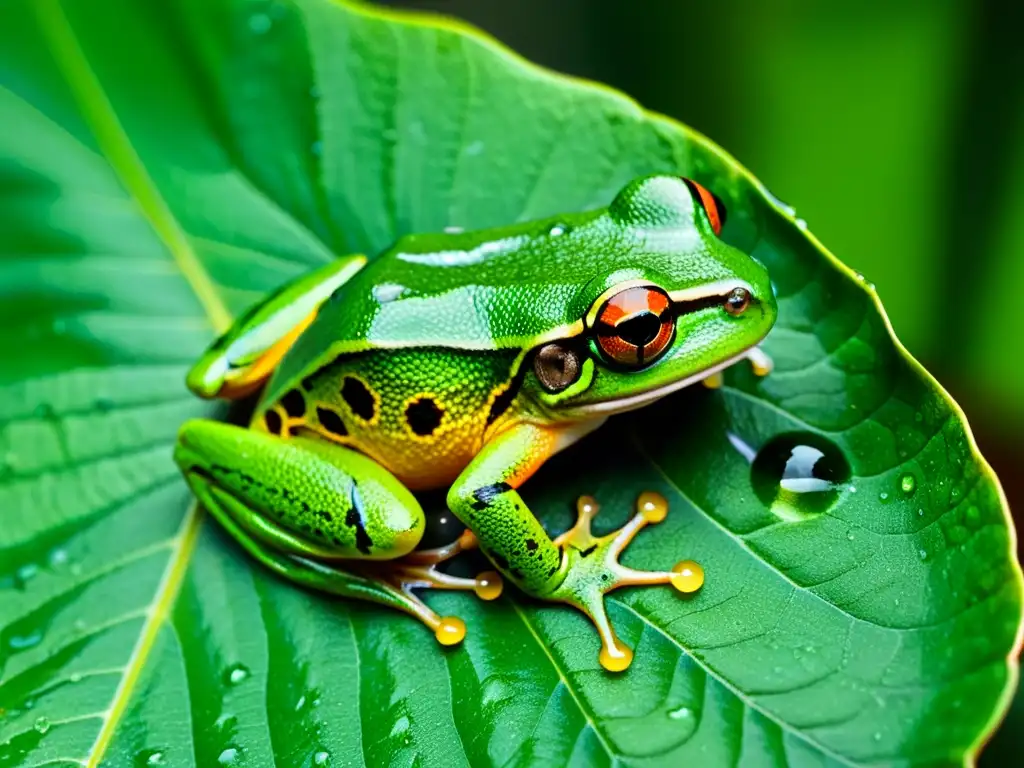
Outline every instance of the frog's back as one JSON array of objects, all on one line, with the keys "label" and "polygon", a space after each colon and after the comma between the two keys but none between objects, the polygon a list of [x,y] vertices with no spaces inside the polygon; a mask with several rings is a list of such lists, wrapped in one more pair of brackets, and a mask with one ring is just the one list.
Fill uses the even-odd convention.
[{"label": "frog's back", "polygon": [[[406,237],[375,258],[322,305],[317,317],[282,361],[269,386],[268,397],[278,398],[295,383],[340,355],[377,349],[439,348],[469,350],[516,349],[541,336],[575,326],[585,309],[573,303],[580,285],[602,269],[601,254],[623,245],[607,241],[616,234],[595,211],[477,233],[415,235]],[[607,239],[598,231],[607,229]]]}]

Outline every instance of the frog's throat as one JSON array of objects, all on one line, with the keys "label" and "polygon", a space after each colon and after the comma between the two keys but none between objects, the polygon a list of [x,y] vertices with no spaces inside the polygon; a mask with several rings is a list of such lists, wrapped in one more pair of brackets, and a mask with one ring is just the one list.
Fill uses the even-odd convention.
[{"label": "frog's throat", "polygon": [[609,416],[641,408],[650,404],[672,393],[719,372],[747,357],[751,349],[757,346],[752,346],[716,365],[703,370],[689,377],[675,381],[657,388],[628,397],[616,400],[579,406],[575,408],[566,408],[562,413],[573,418],[586,418],[602,416]]}]

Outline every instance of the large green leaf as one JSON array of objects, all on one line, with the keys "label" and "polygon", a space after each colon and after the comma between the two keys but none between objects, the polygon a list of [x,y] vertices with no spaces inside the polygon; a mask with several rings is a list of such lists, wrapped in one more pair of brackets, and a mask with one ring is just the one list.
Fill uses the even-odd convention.
[{"label": "large green leaf", "polygon": [[[972,443],[962,414],[893,339],[872,290],[839,264],[735,162],[703,138],[607,90],[541,72],[467,29],[318,0],[270,1],[17,0],[0,6],[0,520],[0,765],[532,765],[955,765],[969,759],[1004,709],[1017,673],[1012,656],[1021,613],[1021,582],[1000,490]],[[218,412],[186,395],[183,372],[218,328],[276,284],[343,251],[377,252],[401,233],[499,224],[603,204],[633,175],[666,170],[686,173],[713,187],[730,209],[726,238],[768,264],[780,298],[780,322],[767,344],[778,370],[763,382],[738,368],[719,392],[688,391],[611,425],[553,461],[526,487],[526,497],[552,531],[567,527],[575,494],[596,493],[608,528],[624,519],[638,489],[656,488],[672,501],[669,521],[639,537],[626,562],[656,567],[690,556],[704,563],[708,584],[690,601],[664,589],[617,593],[610,612],[638,657],[628,673],[613,678],[598,667],[594,632],[577,613],[510,595],[488,605],[463,595],[430,595],[434,608],[466,617],[470,635],[461,647],[442,652],[425,629],[407,617],[304,592],[258,569],[194,505],[169,456],[176,428],[187,417]],[[839,481],[824,503],[792,505],[778,486],[783,461],[796,443],[822,451]]]}]

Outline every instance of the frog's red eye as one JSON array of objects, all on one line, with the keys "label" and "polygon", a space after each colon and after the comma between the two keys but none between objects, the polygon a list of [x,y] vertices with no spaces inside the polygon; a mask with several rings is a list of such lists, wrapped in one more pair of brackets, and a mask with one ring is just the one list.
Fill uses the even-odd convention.
[{"label": "frog's red eye", "polygon": [[726,209],[720,198],[698,183],[690,179],[682,178],[690,189],[696,199],[699,200],[708,217],[715,234],[719,236],[726,220]]},{"label": "frog's red eye", "polygon": [[669,296],[662,290],[654,286],[638,286],[625,289],[615,294],[604,303],[597,315],[595,324],[596,342],[601,351],[610,361],[624,366],[637,367],[653,362],[668,348],[674,335],[675,325]]}]

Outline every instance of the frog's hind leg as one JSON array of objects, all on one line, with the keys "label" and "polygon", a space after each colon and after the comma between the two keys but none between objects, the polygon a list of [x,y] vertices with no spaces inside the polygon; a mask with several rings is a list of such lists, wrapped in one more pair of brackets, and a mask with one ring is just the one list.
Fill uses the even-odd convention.
[{"label": "frog's hind leg", "polygon": [[426,588],[472,591],[481,599],[489,601],[496,599],[502,594],[504,584],[501,575],[495,571],[484,571],[472,579],[453,576],[438,570],[436,566],[453,558],[460,553],[477,548],[478,542],[472,531],[466,529],[460,537],[448,545],[430,550],[417,550],[391,564],[390,577],[401,589]]},{"label": "frog's hind leg", "polygon": [[228,331],[215,341],[188,374],[186,381],[189,388],[199,397],[236,399],[247,396],[261,386],[293,343],[315,318],[321,304],[340,286],[349,280],[367,262],[363,255],[348,255],[335,260],[284,285],[241,316]]},{"label": "frog's hind leg", "polygon": [[[251,555],[278,574],[302,585],[342,596],[374,602],[396,608],[418,618],[432,630],[440,643],[450,645],[462,640],[466,625],[456,617],[440,617],[410,591],[419,586],[454,587],[453,583],[424,583],[435,565],[471,543],[463,538],[444,553],[417,553],[421,559],[404,560],[418,544],[424,529],[423,512],[415,498],[391,474],[367,457],[340,446],[305,438],[286,439],[208,420],[193,420],[182,426],[174,456],[199,501]],[[454,578],[438,573],[440,582]]]}]

